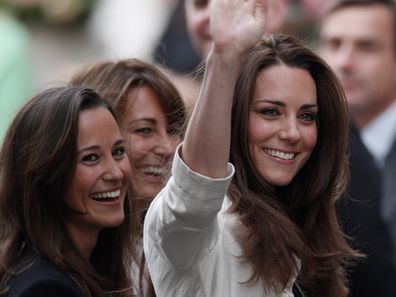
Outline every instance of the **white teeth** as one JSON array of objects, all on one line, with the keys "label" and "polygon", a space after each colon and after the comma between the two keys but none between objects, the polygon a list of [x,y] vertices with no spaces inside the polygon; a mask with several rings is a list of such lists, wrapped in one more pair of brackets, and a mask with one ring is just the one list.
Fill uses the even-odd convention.
[{"label": "white teeth", "polygon": [[294,158],[295,154],[293,153],[287,153],[275,150],[273,150],[265,149],[264,152],[271,156],[281,159],[288,160],[292,160]]},{"label": "white teeth", "polygon": [[161,175],[161,176],[166,174],[166,172],[165,168],[161,167],[162,168],[158,167],[148,166],[150,167],[142,167],[141,170],[146,174],[157,175]]},{"label": "white teeth", "polygon": [[104,193],[96,194],[89,196],[93,199],[97,199],[97,200],[109,198],[115,198],[119,196],[120,196],[120,190],[115,190],[117,191],[108,192]]}]

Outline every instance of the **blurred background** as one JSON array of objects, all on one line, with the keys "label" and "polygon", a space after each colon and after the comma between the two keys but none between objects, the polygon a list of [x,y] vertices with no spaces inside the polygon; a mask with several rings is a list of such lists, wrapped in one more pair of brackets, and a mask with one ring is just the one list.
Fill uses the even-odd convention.
[{"label": "blurred background", "polygon": [[[105,59],[115,59],[133,57],[162,64],[169,68],[182,73],[190,73],[196,66],[200,60],[192,48],[187,37],[184,22],[183,0],[0,0],[0,139],[12,115],[22,102],[42,89],[63,83],[68,80],[73,73],[84,65]],[[315,29],[310,24],[315,21],[323,8],[323,0],[310,0],[298,1],[289,0],[289,12],[284,31],[299,35],[309,43],[315,39]]]}]

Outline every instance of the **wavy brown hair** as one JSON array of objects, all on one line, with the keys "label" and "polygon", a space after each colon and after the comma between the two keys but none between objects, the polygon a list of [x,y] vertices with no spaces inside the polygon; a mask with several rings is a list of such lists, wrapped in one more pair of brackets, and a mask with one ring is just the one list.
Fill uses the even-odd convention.
[{"label": "wavy brown hair", "polygon": [[109,104],[90,89],[78,87],[61,87],[45,90],[30,100],[20,109],[7,132],[0,155],[0,295],[7,294],[7,283],[11,276],[19,272],[21,258],[32,252],[50,261],[62,271],[71,276],[80,288],[84,296],[100,297],[109,295],[113,292],[119,292],[118,296],[131,296],[130,268],[136,234],[133,212],[130,201],[126,196],[124,207],[125,219],[119,227],[104,229],[99,233],[97,243],[89,260],[86,260],[76,247],[66,226],[66,221],[73,210],[65,203],[65,194],[70,185],[77,164],[77,144],[79,115],[84,109],[105,108],[114,114]]},{"label": "wavy brown hair", "polygon": [[[253,283],[259,280],[276,291],[283,290],[302,265],[297,280],[308,296],[337,297],[346,296],[348,292],[344,269],[359,254],[349,247],[336,217],[335,202],[345,193],[348,177],[347,149],[348,121],[347,107],[343,91],[336,77],[324,61],[304,46],[295,38],[283,35],[268,36],[251,50],[242,66],[235,88],[232,123],[232,134],[230,160],[235,166],[236,171],[229,192],[233,204],[230,211],[239,214],[243,225],[239,233],[239,241],[243,250],[243,259],[253,264],[254,272],[246,282]],[[281,187],[273,187],[258,172],[248,148],[248,141],[240,141],[248,138],[248,126],[249,108],[252,100],[256,79],[259,73],[272,66],[281,64],[306,70],[315,81],[319,108],[317,121],[318,131],[318,141],[310,157],[289,185]]]}]

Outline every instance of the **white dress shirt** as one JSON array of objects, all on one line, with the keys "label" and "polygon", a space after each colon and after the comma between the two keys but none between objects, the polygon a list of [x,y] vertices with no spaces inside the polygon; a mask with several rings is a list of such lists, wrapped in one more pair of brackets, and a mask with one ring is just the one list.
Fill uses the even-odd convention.
[{"label": "white dress shirt", "polygon": [[389,152],[396,138],[396,101],[376,118],[364,127],[361,130],[361,136],[364,143],[367,148],[374,158],[380,168],[384,166],[385,159]]}]

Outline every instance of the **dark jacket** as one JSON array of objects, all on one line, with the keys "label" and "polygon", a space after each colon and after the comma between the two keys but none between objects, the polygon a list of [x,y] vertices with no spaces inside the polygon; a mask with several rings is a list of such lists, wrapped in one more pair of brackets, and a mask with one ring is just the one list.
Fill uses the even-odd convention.
[{"label": "dark jacket", "polygon": [[351,297],[396,297],[396,286],[394,281],[396,277],[395,269],[392,263],[392,244],[390,234],[382,218],[380,210],[381,192],[381,174],[379,170],[376,166],[373,158],[364,145],[356,129],[352,125],[350,136],[350,179],[349,197],[338,205],[338,211],[344,231],[348,235],[352,237],[351,243],[353,247],[366,254],[366,258],[357,264],[349,273],[350,283]]},{"label": "dark jacket", "polygon": [[61,271],[51,263],[37,256],[31,256],[23,261],[28,268],[24,269],[21,273],[11,278],[8,284],[9,290],[6,296],[9,297],[81,297],[83,296],[80,290],[74,281],[65,273]]}]

